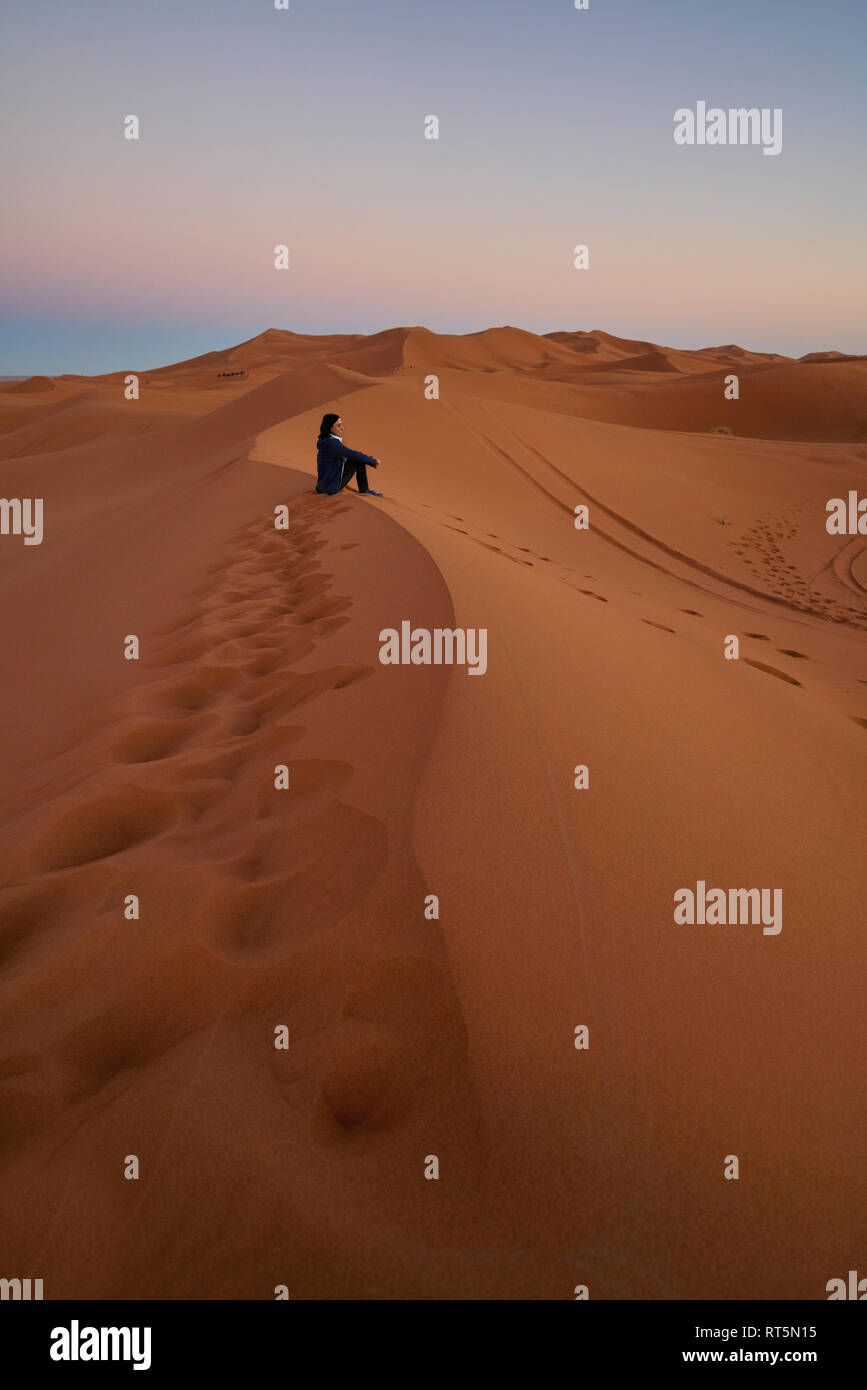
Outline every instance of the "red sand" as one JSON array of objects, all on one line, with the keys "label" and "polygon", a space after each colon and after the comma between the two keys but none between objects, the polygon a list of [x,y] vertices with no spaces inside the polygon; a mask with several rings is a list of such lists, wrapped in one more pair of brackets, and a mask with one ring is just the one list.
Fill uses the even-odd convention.
[{"label": "red sand", "polygon": [[[124,372],[0,387],[2,495],[45,498],[44,544],[2,537],[4,830],[0,842],[0,1134],[4,1274],[44,1278],[46,1298],[268,1298],[284,1283],[294,1298],[568,1298],[582,1282],[594,1298],[815,1298],[864,1251],[863,974],[865,970],[863,808],[867,715],[867,541],[825,533],[825,501],[867,487],[867,359],[792,361],[729,346],[690,353],[593,333],[537,336],[509,327],[457,338],[417,328],[316,339],[272,330],[236,348],[143,374],[140,401],[123,400]],[[407,618],[417,627],[487,628],[488,671],[380,665],[378,632]],[[674,925],[673,893],[695,883],[783,888],[784,929]],[[380,456],[382,501],[313,495],[313,440],[324,409],[344,414],[347,443]],[[122,659],[128,633],[141,637],[141,661]],[[590,765],[590,790],[573,790],[575,764]],[[722,399],[728,372],[740,375],[740,401]],[[289,534],[272,527],[277,504],[290,505]],[[730,633],[741,637],[741,661],[722,659]],[[727,1154],[740,1156],[740,1180],[722,1178]],[[286,763],[291,790],[274,790],[274,766]],[[590,1025],[590,1050],[573,1048],[576,1025]],[[128,893],[140,896],[141,920],[123,918]],[[425,895],[439,895],[440,921],[424,918]],[[590,505],[590,531],[572,525],[580,502]],[[439,376],[441,400],[424,399],[427,374]],[[277,1025],[290,1027],[289,1051],[273,1048]],[[128,1154],[141,1162],[138,1182],[122,1176]],[[429,1154],[439,1156],[439,1181],[423,1177]]]}]

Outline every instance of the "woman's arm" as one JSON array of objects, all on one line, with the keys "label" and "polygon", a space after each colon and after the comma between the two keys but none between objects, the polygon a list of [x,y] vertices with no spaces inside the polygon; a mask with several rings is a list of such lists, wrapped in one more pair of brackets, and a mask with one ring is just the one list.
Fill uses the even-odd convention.
[{"label": "woman's arm", "polygon": [[377,459],[362,452],[353,450],[349,448],[340,441],[334,438],[334,442],[337,452],[341,458],[359,463],[369,464],[373,466],[377,465],[378,461]]}]

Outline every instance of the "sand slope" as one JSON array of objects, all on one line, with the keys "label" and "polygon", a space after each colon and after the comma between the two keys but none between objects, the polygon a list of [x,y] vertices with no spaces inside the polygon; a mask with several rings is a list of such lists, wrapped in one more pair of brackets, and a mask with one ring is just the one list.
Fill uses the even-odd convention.
[{"label": "sand slope", "polygon": [[[820,1298],[863,1248],[861,1061],[864,875],[861,821],[867,725],[865,541],[824,531],[826,498],[867,486],[867,446],[858,430],[863,363],[746,363],[739,437],[704,433],[723,370],[636,369],[634,359],[672,351],[592,332],[613,373],[592,387],[544,378],[585,348],[507,328],[457,339],[404,329],[298,344],[274,330],[234,350],[252,376],[218,396],[206,361],[165,369],[165,384],[129,406],[148,426],[118,438],[118,380],[58,384],[58,410],[33,402],[3,435],[2,493],[45,497],[46,541],[33,549],[2,538],[3,647],[14,656],[3,691],[4,821],[0,851],[0,1159],[4,1197],[3,1267],[45,1278],[46,1297],[267,1298],[284,1282],[294,1298],[570,1298],[580,1282],[597,1298]],[[416,625],[488,629],[488,671],[380,665],[378,632],[406,618]],[[701,878],[710,884],[783,888],[784,928],[675,926],[671,895]],[[383,501],[312,495],[312,444],[322,411],[343,413],[348,443],[379,455]],[[273,507],[290,505],[290,532],[274,531]],[[123,661],[123,639],[140,636],[141,661]],[[741,638],[741,661],[722,659],[727,635]],[[590,790],[572,788],[577,763],[590,767]],[[731,1153],[741,1157],[740,1182],[721,1176]],[[122,1177],[127,1154],[141,1160],[138,1182]],[[572,1046],[578,1024],[590,1026],[589,1051]],[[440,376],[440,400],[424,398],[428,373]],[[590,507],[590,531],[573,527],[579,503]],[[122,915],[128,893],[140,898],[140,920]],[[439,1182],[423,1178],[429,1154],[440,1158]],[[288,1052],[272,1045],[279,1024],[291,1030]],[[439,921],[424,917],[427,894],[439,896]],[[274,787],[277,766],[289,767],[289,791]]]}]

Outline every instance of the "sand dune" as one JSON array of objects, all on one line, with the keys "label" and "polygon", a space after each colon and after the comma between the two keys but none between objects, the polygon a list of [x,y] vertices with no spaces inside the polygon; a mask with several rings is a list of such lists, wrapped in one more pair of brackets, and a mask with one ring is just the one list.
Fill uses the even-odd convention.
[{"label": "sand dune", "polygon": [[651,351],[631,357],[624,358],[614,363],[605,365],[608,370],[618,372],[638,371],[657,372],[676,372],[678,369],[669,353],[658,350]]},{"label": "sand dune", "polygon": [[[860,811],[867,754],[867,539],[826,533],[825,500],[867,487],[864,361],[791,362],[729,346],[692,354],[601,333],[533,335],[511,327],[460,336],[403,328],[317,339],[271,330],[241,345],[150,372],[140,402],[122,402],[122,371],[89,383],[67,377],[49,394],[0,392],[2,495],[45,498],[45,542],[33,548],[8,535],[0,548],[4,650],[16,653],[3,688],[4,824],[0,837],[0,1146],[6,1266],[44,1277],[47,1298],[269,1298],[285,1282],[294,1298],[570,1298],[580,1282],[597,1298],[817,1298],[863,1246],[861,1084],[864,867]],[[782,887],[784,929],[675,925],[672,893],[695,882]],[[479,680],[457,667],[382,666],[377,635],[407,618],[417,627],[486,628],[489,668]],[[313,441],[324,409],[344,414],[347,443],[380,456],[383,501],[313,495]],[[221,394],[213,384],[228,362],[250,373]],[[732,361],[742,378],[739,402],[722,398]],[[721,1177],[729,1153],[741,1157],[740,1183]],[[722,659],[726,635],[740,637],[741,660]],[[274,530],[274,507],[289,504],[290,531]],[[141,660],[123,660],[123,640],[139,635]],[[590,790],[573,789],[575,765],[590,767]],[[141,1160],[139,1181],[122,1177],[127,1154]],[[576,505],[589,506],[590,530],[575,530]],[[126,895],[139,896],[140,919],[124,919]],[[589,1051],[572,1046],[579,1024],[590,1027]],[[423,1178],[430,1154],[440,1158],[439,1182]],[[439,376],[440,399],[425,399],[427,374]],[[279,1025],[290,1028],[289,1051],[273,1047]],[[289,790],[274,787],[275,766],[289,768]]]},{"label": "sand dune", "polygon": [[804,362],[831,362],[854,361],[865,361],[864,355],[844,354],[835,350],[830,351],[807,353],[797,360]]},{"label": "sand dune", "polygon": [[40,393],[54,390],[54,383],[50,378],[43,376],[34,376],[21,381],[0,382],[0,392],[16,395]]},{"label": "sand dune", "polygon": [[134,435],[164,429],[175,421],[175,412],[145,407],[132,412],[121,398],[106,402],[95,393],[86,393],[39,412],[28,412],[23,425],[15,421],[7,422],[5,433],[0,433],[0,457],[7,458],[63,451],[94,440]]},{"label": "sand dune", "polygon": [[867,360],[827,365],[800,363],[783,365],[753,364],[737,369],[740,396],[735,400],[725,399],[725,383],[733,368],[677,379],[669,375],[664,382],[623,381],[623,390],[610,390],[612,384],[632,370],[660,371],[653,362],[640,367],[635,359],[627,359],[606,369],[615,375],[600,380],[586,377],[576,384],[574,412],[582,416],[654,429],[705,432],[722,426],[740,437],[798,441],[867,442]]},{"label": "sand dune", "polygon": [[626,359],[660,355],[676,363],[683,371],[700,371],[735,363],[784,362],[792,360],[781,355],[756,352],[744,349],[735,344],[704,348],[691,351],[660,347],[647,341],[626,339],[596,329],[589,332],[560,332],[544,335],[549,339],[569,348],[583,357],[592,359],[596,364],[622,362]]},{"label": "sand dune", "polygon": [[[339,335],[312,338],[306,335],[298,335],[287,330],[269,329],[251,339],[226,349],[214,351],[168,366],[153,368],[143,374],[157,381],[165,377],[198,376],[205,372],[215,372],[240,367],[251,369],[262,366],[275,370],[284,369],[306,362],[312,357],[328,355],[359,340],[359,335]],[[117,372],[114,379],[119,379],[122,374]],[[102,380],[110,380],[112,376],[105,376]]]},{"label": "sand dune", "polygon": [[590,355],[604,361],[614,361],[627,357],[640,355],[653,349],[657,346],[644,340],[626,339],[595,329],[588,332],[581,330],[574,332],[557,332],[546,335],[550,340],[561,344],[583,355]]}]

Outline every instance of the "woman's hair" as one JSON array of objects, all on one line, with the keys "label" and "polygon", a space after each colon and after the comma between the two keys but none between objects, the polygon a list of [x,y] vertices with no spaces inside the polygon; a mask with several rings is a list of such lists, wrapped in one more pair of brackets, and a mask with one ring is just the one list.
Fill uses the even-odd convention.
[{"label": "woman's hair", "polygon": [[330,434],[334,423],[340,418],[339,414],[333,413],[327,413],[323,416],[319,432],[319,437]]}]

